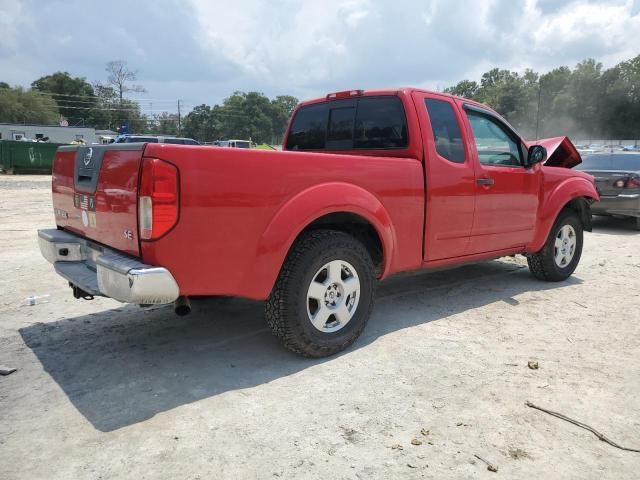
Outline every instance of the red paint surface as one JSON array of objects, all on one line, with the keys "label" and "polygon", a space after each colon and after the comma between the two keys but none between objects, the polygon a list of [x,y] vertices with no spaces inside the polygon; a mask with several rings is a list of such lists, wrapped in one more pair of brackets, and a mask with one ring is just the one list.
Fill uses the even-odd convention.
[{"label": "red paint surface", "polygon": [[[137,200],[138,178],[141,151],[110,150],[105,152],[95,194],[96,205],[95,218],[95,225],[84,226],[81,217],[82,210],[75,207],[73,198],[74,190],[74,169],[75,151],[57,152],[54,159],[52,184],[53,185],[53,207],[69,213],[68,219],[56,217],[57,225],[70,231],[134,256],[139,255],[137,219]],[[133,233],[132,241],[124,237],[125,230]]]},{"label": "red paint surface", "polygon": [[[175,227],[159,240],[138,242],[136,207],[138,173],[142,152],[116,151],[106,153],[98,187],[98,228],[93,231],[72,220],[57,219],[58,225],[143,259],[146,263],[167,267],[177,279],[182,295],[230,295],[261,299],[267,298],[286,256],[297,235],[313,221],[329,213],[348,212],[360,216],[374,227],[384,248],[382,277],[405,270],[448,266],[503,255],[539,251],[559,211],[574,197],[599,198],[590,176],[564,168],[537,165],[531,169],[481,166],[462,106],[467,100],[413,89],[366,91],[365,95],[399,95],[405,107],[410,144],[403,150],[325,153],[305,152],[282,152],[148,143],[143,155],[169,161],[178,168],[180,180],[179,218]],[[438,156],[424,102],[425,95],[450,101],[455,107],[465,137],[466,163],[457,165]],[[59,152],[54,163],[54,207],[73,212],[73,152]],[[495,184],[490,187],[476,185],[477,178],[493,177]],[[131,228],[136,235],[133,243],[123,238],[122,229]],[[559,140],[556,147],[572,154],[570,141]]]}]

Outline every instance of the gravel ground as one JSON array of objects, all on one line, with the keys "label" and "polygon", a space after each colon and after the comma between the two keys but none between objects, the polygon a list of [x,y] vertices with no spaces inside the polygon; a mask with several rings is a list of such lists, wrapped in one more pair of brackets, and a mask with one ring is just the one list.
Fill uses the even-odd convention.
[{"label": "gravel ground", "polygon": [[[91,302],[74,300],[68,287],[39,254],[34,230],[53,225],[48,176],[0,177],[0,338],[0,364],[19,369],[0,379],[0,479],[211,478],[387,479],[392,478],[523,478],[638,479],[640,454],[617,450],[578,427],[525,406],[527,400],[588,423],[622,445],[640,449],[640,235],[625,221],[598,218],[593,234],[586,234],[584,256],[575,275],[565,283],[551,284],[535,281],[528,273],[524,258],[506,259],[433,274],[419,273],[397,276],[381,284],[375,311],[361,339],[345,353],[323,360],[304,360],[284,351],[266,329],[261,303],[237,300],[195,300],[193,315],[177,318],[168,306],[143,309],[100,298]],[[29,295],[49,294],[49,302],[22,308],[20,302]],[[494,474],[474,454],[498,465]],[[540,363],[537,371],[527,368],[529,360]]]}]

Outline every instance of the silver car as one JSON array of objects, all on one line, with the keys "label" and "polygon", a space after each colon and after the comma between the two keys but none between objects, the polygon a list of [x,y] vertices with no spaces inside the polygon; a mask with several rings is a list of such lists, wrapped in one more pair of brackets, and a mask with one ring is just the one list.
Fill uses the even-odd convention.
[{"label": "silver car", "polygon": [[584,171],[595,177],[597,187],[601,195],[600,201],[591,205],[591,210],[594,215],[602,215],[631,217],[635,218],[636,229],[640,230],[640,152],[629,152],[612,151],[608,152],[594,153],[584,157],[582,163],[575,168]]}]

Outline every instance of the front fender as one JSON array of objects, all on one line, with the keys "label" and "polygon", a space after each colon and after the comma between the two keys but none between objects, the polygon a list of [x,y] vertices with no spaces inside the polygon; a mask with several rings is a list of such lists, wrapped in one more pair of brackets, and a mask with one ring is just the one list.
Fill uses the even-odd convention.
[{"label": "front fender", "polygon": [[333,182],[313,186],[297,194],[288,200],[276,213],[259,240],[254,256],[253,268],[249,271],[245,280],[245,285],[252,285],[251,298],[266,298],[271,291],[284,261],[292,245],[300,233],[315,220],[332,213],[351,213],[362,217],[374,227],[381,241],[383,249],[383,262],[382,277],[389,271],[396,242],[396,234],[389,215],[382,203],[372,194],[361,187],[349,183]]},{"label": "front fender", "polygon": [[580,198],[595,200],[599,200],[599,195],[593,183],[586,178],[579,176],[568,178],[555,186],[551,192],[544,194],[543,201],[539,209],[538,221],[533,241],[529,247],[529,252],[538,252],[543,246],[556,219],[561,211],[573,200]]}]

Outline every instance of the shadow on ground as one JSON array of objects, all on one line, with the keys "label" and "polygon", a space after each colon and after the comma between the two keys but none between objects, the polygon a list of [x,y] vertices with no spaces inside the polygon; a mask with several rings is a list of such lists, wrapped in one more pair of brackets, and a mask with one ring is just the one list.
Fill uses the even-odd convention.
[{"label": "shadow on ground", "polygon": [[[44,368],[59,385],[76,408],[100,431],[112,431],[147,419],[158,413],[228,391],[257,386],[327,361],[303,359],[285,351],[267,329],[263,318],[262,303],[236,299],[199,299],[194,301],[194,312],[187,318],[176,317],[170,307],[147,309],[130,306],[23,328],[20,332],[25,342],[37,356]],[[381,284],[374,314],[362,337],[344,355],[364,347],[385,334],[499,301],[504,302],[505,318],[519,304],[513,297],[526,291],[560,288],[581,281],[574,277],[566,282],[555,284],[535,281],[522,266],[507,262],[495,261],[443,272],[406,274],[393,277]]]},{"label": "shadow on ground", "polygon": [[592,220],[593,232],[598,233],[621,235],[640,235],[640,231],[636,229],[636,219],[629,217],[622,218],[609,216],[594,216]]}]

